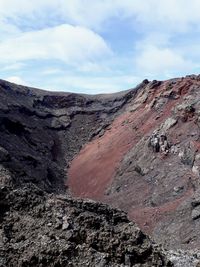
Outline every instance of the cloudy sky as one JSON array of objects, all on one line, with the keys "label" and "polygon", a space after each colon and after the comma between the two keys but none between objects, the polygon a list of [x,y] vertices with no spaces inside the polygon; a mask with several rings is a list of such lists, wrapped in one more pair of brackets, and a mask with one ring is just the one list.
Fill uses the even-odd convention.
[{"label": "cloudy sky", "polygon": [[0,0],[0,78],[18,83],[46,89],[90,93],[108,93],[126,89],[133,87],[143,79],[163,79],[195,73],[199,73],[200,61],[200,0],[82,0]]}]

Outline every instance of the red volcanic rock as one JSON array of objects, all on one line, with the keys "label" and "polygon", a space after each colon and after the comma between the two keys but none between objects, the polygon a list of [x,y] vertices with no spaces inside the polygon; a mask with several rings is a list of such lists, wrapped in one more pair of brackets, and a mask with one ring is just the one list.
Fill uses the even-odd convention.
[{"label": "red volcanic rock", "polygon": [[[200,243],[198,235],[200,224],[197,208],[194,212],[191,203],[199,189],[200,167],[199,163],[200,155],[200,101],[200,80],[198,76],[189,77],[160,82],[155,81],[145,84],[139,88],[136,93],[126,105],[125,109],[115,118],[110,126],[101,137],[96,137],[84,146],[72,161],[68,173],[67,183],[73,195],[103,201],[128,212],[130,218],[138,223],[143,230],[150,234],[159,242],[166,244],[166,246],[193,247]],[[152,146],[152,139],[157,143],[157,150]]]}]

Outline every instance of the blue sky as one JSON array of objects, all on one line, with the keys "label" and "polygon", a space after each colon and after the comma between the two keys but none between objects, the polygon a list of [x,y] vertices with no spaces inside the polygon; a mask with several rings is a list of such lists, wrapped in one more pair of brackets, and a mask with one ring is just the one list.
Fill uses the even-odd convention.
[{"label": "blue sky", "polygon": [[63,91],[80,92],[93,94],[98,93],[109,93],[132,88],[144,79],[164,79],[191,74],[198,74],[200,65],[200,0],[194,0],[91,0],[0,0],[0,78],[21,84],[45,89]]}]

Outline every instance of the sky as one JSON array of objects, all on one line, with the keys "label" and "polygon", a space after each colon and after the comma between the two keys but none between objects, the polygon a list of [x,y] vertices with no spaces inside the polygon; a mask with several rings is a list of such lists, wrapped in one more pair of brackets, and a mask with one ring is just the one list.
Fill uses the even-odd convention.
[{"label": "sky", "polygon": [[103,93],[110,93],[135,87],[139,83],[146,78],[150,80],[156,79],[163,80],[175,77],[180,77],[190,74],[199,74],[200,64],[200,0],[82,0],[0,0],[0,78],[19,84],[56,91],[65,91],[94,94]]}]

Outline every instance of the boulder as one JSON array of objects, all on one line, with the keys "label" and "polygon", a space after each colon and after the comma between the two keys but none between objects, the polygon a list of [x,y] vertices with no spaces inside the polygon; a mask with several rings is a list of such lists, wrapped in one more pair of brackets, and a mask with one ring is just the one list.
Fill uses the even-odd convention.
[{"label": "boulder", "polygon": [[192,215],[191,215],[193,220],[196,220],[200,218],[200,206],[195,207],[192,211]]},{"label": "boulder", "polygon": [[175,125],[177,123],[177,119],[173,118],[169,118],[162,124],[161,129],[161,130],[165,132]]}]

